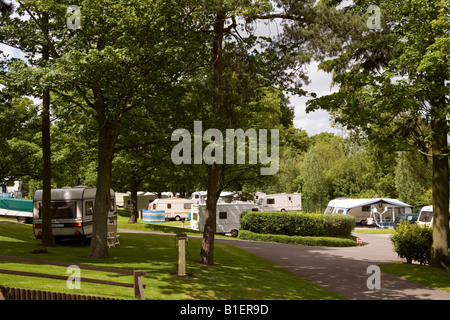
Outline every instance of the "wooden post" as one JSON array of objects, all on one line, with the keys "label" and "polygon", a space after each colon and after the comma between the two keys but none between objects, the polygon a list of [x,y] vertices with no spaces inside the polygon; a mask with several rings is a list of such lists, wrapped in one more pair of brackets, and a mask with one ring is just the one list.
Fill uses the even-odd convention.
[{"label": "wooden post", "polygon": [[186,253],[186,247],[187,235],[183,233],[179,233],[181,234],[177,234],[178,242],[178,276],[186,276],[186,257],[185,259]]},{"label": "wooden post", "polygon": [[145,300],[144,287],[145,289],[145,287],[142,282],[142,276],[146,275],[144,274],[146,273],[138,270],[134,270],[136,271],[133,271],[134,277],[134,293],[136,298],[140,298],[141,300]]}]

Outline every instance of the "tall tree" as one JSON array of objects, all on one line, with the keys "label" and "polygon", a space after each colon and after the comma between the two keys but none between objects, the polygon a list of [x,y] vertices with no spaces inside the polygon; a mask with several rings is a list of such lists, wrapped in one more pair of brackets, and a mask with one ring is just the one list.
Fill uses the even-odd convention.
[{"label": "tall tree", "polygon": [[[211,34],[211,71],[209,77],[211,92],[209,105],[212,111],[210,115],[210,122],[216,129],[235,128],[235,120],[242,116],[243,106],[247,106],[252,99],[257,99],[257,90],[247,90],[247,100],[242,99],[237,103],[231,103],[230,98],[230,93],[237,92],[239,88],[231,82],[225,81],[225,77],[229,74],[235,73],[242,77],[244,71],[234,65],[226,66],[228,48],[233,47],[238,48],[246,59],[251,56],[259,58],[259,64],[253,66],[253,70],[248,70],[253,77],[249,83],[259,81],[259,86],[265,87],[275,86],[279,89],[286,90],[296,94],[305,94],[302,84],[308,80],[302,65],[310,61],[314,28],[312,26],[316,23],[319,16],[316,11],[315,1],[294,2],[281,0],[274,3],[266,0],[246,1],[227,1],[219,0],[206,2],[202,8],[206,17],[211,19],[209,23],[210,28],[204,31]],[[216,217],[216,206],[218,195],[221,190],[220,183],[221,178],[227,175],[226,170],[230,168],[215,161],[207,165],[208,178],[207,187],[208,192],[205,225],[201,253],[201,262],[208,265],[213,264],[213,254]],[[283,28],[290,28],[294,25],[299,29],[297,40],[295,43],[283,36],[273,38],[267,37],[257,37],[252,31],[250,26],[262,21],[271,21],[276,19],[283,24]]]},{"label": "tall tree", "polygon": [[[42,95],[42,110],[41,114],[42,118],[42,148],[43,162],[42,178],[43,182],[42,191],[42,244],[45,246],[55,246],[55,240],[53,236],[52,226],[51,203],[51,192],[52,186],[51,179],[52,175],[51,164],[51,151],[50,130],[51,126],[50,115],[50,87],[44,87]],[[49,18],[47,12],[43,11],[39,23],[42,25],[41,30],[44,37],[49,37]],[[50,59],[50,50],[48,44],[42,44],[42,58],[46,64]]]},{"label": "tall tree", "polygon": [[[42,165],[43,197],[41,211],[42,209],[42,244],[45,246],[55,246],[55,242],[52,231],[51,222],[51,159],[50,136],[50,88],[44,85],[41,89],[41,94],[31,93],[36,97],[42,99],[41,121],[42,141]],[[18,18],[12,19],[7,15],[2,15],[3,30],[6,31],[2,38],[6,44],[14,46],[27,54],[29,59],[28,62],[29,66],[38,67],[47,67],[50,59],[49,46],[45,43],[36,43],[32,40],[21,42],[19,39],[27,36],[23,33],[38,25],[40,26],[38,37],[45,38],[49,38],[49,16],[45,9],[40,11],[40,15],[32,17],[35,19],[20,22],[21,26],[25,26],[25,30],[14,30],[8,29],[13,25],[12,21],[18,21]],[[11,13],[15,7],[6,5],[2,2],[2,10]],[[27,11],[29,7],[21,8],[16,12],[20,15]],[[13,36],[11,35],[17,32],[21,35]],[[19,1],[20,6],[24,3]],[[34,85],[40,86],[35,83]]]},{"label": "tall tree", "polygon": [[[94,211],[94,230],[89,254],[91,258],[108,258],[106,238],[107,214],[109,210],[109,192],[111,185],[111,173],[116,144],[121,133],[124,116],[135,108],[147,108],[152,111],[152,100],[164,93],[166,89],[176,85],[179,78],[189,71],[198,56],[198,51],[202,49],[195,40],[200,36],[191,18],[193,13],[187,1],[155,1],[151,2],[133,1],[77,1],[80,18],[78,28],[68,28],[67,19],[72,17],[67,8],[74,3],[67,1],[31,1],[20,1],[19,11],[27,14],[34,28],[19,28],[25,24],[23,19],[11,19],[6,26],[12,43],[43,44],[48,46],[51,59],[51,68],[43,69],[44,73],[43,82],[62,95],[71,96],[74,105],[87,115],[94,118],[97,126],[97,190]],[[49,33],[44,32],[46,25],[38,22],[44,11],[49,14]],[[33,37],[27,38],[24,33],[26,29]]]},{"label": "tall tree", "polygon": [[414,0],[409,1],[378,1],[378,10],[366,12],[371,3],[367,1],[356,1],[348,8],[335,12],[348,18],[342,23],[336,20],[330,20],[330,44],[342,44],[337,47],[329,45],[326,49],[332,58],[321,63],[321,69],[333,73],[333,81],[340,86],[339,91],[328,96],[319,98],[309,104],[308,110],[322,108],[332,112],[336,121],[352,130],[358,130],[373,140],[397,150],[408,150],[411,146],[432,158],[432,186],[434,214],[433,240],[431,266],[449,267],[448,257],[449,208],[448,123],[448,99],[450,87],[448,81],[450,74],[449,61],[450,43],[448,11],[449,1]]}]

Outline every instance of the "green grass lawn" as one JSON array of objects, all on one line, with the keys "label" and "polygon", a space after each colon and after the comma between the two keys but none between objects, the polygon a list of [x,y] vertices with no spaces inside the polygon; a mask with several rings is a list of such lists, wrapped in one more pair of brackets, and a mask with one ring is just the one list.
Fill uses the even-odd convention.
[{"label": "green grass lawn", "polygon": [[356,233],[367,234],[394,234],[395,230],[396,229],[376,229],[368,228],[366,229],[354,229],[355,234]]},{"label": "green grass lawn", "polygon": [[450,292],[450,271],[448,270],[426,266],[422,266],[415,264],[395,263],[390,264],[383,264],[379,267],[384,271],[405,279],[416,282],[429,287],[445,291]]},{"label": "green grass lawn", "polygon": [[[147,273],[142,282],[146,285],[145,294],[147,299],[182,300],[188,299],[259,300],[271,299],[276,300],[299,300],[344,299],[339,296],[300,278],[242,249],[219,243],[215,243],[215,266],[204,266],[198,262],[201,243],[201,239],[189,238],[187,271],[190,277],[186,278],[177,277],[177,249],[174,235],[160,235],[120,233],[120,246],[109,249],[110,258],[103,260],[87,259],[89,245],[70,241],[59,243],[55,248],[48,248],[48,254],[35,254],[31,251],[42,247],[39,240],[34,239],[31,225],[21,224],[12,221],[0,220],[0,254],[63,262],[78,265],[91,265],[133,270],[140,270]],[[108,296],[125,299],[133,299],[133,289],[81,282],[81,290],[69,290],[65,281],[0,274],[0,285],[77,294]],[[9,260],[0,260],[0,269],[17,270],[65,275],[68,268],[53,266],[25,263]],[[81,270],[81,277],[101,279],[122,282],[133,283],[132,276],[104,272]],[[119,226],[146,228],[144,224],[128,225],[126,217],[119,217]]]}]

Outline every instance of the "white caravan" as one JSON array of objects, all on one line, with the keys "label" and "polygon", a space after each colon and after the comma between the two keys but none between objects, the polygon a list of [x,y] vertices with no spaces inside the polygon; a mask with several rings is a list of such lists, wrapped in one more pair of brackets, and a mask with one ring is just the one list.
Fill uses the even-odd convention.
[{"label": "white caravan", "polygon": [[[93,212],[95,201],[96,188],[81,187],[54,189],[51,190],[51,198],[52,230],[54,238],[78,238],[83,239],[92,237],[93,227]],[[42,190],[36,190],[34,194],[33,209],[33,227],[35,238],[42,238],[42,215],[41,211],[42,203]],[[114,190],[110,190],[110,203],[107,224],[117,225],[117,215]]]},{"label": "white caravan", "polygon": [[[421,210],[419,214],[419,216],[417,220],[417,224],[424,226],[432,227],[433,225],[433,206],[424,206]],[[450,225],[450,217],[449,219],[449,227]],[[450,207],[449,205],[449,209],[450,211]]]},{"label": "white caravan", "polygon": [[148,206],[148,210],[153,211],[164,211],[166,219],[174,219],[177,221],[182,220],[187,220],[191,211],[191,207],[194,201],[190,199],[180,198],[164,198],[162,199],[156,199],[151,202]]},{"label": "white caravan", "polygon": [[325,211],[325,214],[347,214],[355,217],[356,223],[362,225],[374,225],[378,227],[394,227],[395,216],[406,213],[412,213],[412,206],[395,199],[378,198],[368,199],[357,199],[339,198],[330,201]]},{"label": "white caravan", "polygon": [[[259,206],[251,203],[218,203],[216,209],[216,233],[224,234],[228,234],[235,237],[237,236],[240,229],[240,217],[243,212],[248,211],[260,211]],[[206,204],[194,204],[192,206],[191,217],[192,215],[191,224],[191,229],[192,229],[204,232],[206,209]]]},{"label": "white caravan", "polygon": [[263,196],[259,198],[257,203],[260,207],[262,211],[302,211],[302,203],[301,194],[297,193],[290,194],[282,193],[277,194],[271,194]]},{"label": "white caravan", "polygon": [[[234,203],[239,194],[239,192],[234,192],[222,191],[217,202],[220,203]],[[199,204],[204,204],[206,203],[207,195],[207,191],[196,191],[198,192],[193,192],[189,198],[190,199],[194,201],[194,203]]]}]

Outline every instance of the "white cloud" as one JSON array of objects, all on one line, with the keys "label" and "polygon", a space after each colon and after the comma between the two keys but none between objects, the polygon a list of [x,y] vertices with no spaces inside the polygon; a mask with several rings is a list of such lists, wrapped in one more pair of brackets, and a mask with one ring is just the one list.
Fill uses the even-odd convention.
[{"label": "white cloud", "polygon": [[[291,105],[294,106],[295,113],[294,120],[294,126],[306,130],[309,137],[322,132],[329,132],[338,134],[342,131],[338,128],[333,128],[330,119],[330,115],[324,110],[318,110],[310,113],[306,113],[306,102],[312,97],[306,97],[290,96]],[[308,75],[311,83],[303,88],[307,91],[316,93],[318,97],[329,94],[337,90],[337,88],[331,86],[331,75],[317,69],[318,63],[313,61],[308,68]]]}]

